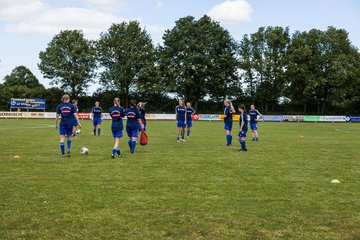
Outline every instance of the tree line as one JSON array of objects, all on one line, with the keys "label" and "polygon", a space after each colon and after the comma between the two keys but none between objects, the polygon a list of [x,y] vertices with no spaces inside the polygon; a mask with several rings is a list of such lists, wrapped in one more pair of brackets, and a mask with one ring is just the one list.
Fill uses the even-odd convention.
[{"label": "tree line", "polygon": [[[222,101],[228,99],[248,105],[255,103],[263,113],[320,114],[360,114],[360,54],[357,48],[351,44],[347,31],[329,26],[326,32],[316,29],[290,34],[289,28],[268,26],[259,28],[257,32],[245,35],[238,42],[217,22],[206,15],[199,19],[189,16],[177,20],[174,27],[164,32],[163,43],[155,46],[146,30],[136,21],[113,23],[108,30],[101,33],[98,40],[87,40],[81,30],[65,30],[54,36],[47,48],[40,52],[38,66],[45,79],[50,79],[50,84],[59,86],[47,89],[43,87],[29,69],[20,65],[4,78],[4,84],[0,84],[1,109],[7,109],[10,97],[42,97],[47,99],[49,111],[54,108],[63,93],[67,92],[74,98],[79,98],[86,109],[90,109],[95,100],[100,100],[105,106],[111,106],[113,97],[118,96],[127,104],[128,99],[133,98],[148,102],[148,110],[154,112],[172,112],[177,98],[182,98],[193,103],[198,112],[221,112]],[[90,84],[96,84],[97,89],[92,96],[87,96],[86,92]]]}]

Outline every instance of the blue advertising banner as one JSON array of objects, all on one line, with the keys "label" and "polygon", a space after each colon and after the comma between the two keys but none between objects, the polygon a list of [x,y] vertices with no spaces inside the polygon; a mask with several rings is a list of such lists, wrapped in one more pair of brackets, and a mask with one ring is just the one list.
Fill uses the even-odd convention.
[{"label": "blue advertising banner", "polygon": [[346,116],[345,120],[347,121],[345,122],[360,122],[360,116]]},{"label": "blue advertising banner", "polygon": [[283,119],[283,115],[263,115],[262,118],[263,121],[269,121],[278,122],[282,122],[284,118]]},{"label": "blue advertising banner", "polygon": [[208,121],[215,120],[220,120],[220,115],[216,114],[199,114],[199,120],[210,120]]},{"label": "blue advertising banner", "polygon": [[45,103],[46,103],[45,99],[36,99],[18,98],[11,98],[10,104],[10,108],[13,109],[13,108],[28,109],[37,109],[44,110],[45,108]]}]

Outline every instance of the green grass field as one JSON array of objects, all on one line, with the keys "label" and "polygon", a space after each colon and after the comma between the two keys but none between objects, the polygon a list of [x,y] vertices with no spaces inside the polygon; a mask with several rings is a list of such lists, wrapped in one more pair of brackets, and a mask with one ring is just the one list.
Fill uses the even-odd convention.
[{"label": "green grass field", "polygon": [[[1,120],[0,125],[0,220],[0,239],[360,239],[360,124],[304,123],[260,123],[260,143],[248,142],[248,153],[238,153],[239,144],[236,140],[232,147],[225,147],[225,134],[221,122],[195,122],[191,137],[186,143],[176,144],[174,121],[148,121],[149,146],[138,146],[135,155],[130,155],[125,138],[121,140],[122,159],[111,160],[112,139],[109,120],[103,123],[102,137],[92,137],[91,121],[83,121],[82,133],[73,142],[71,158],[61,158],[58,143],[58,132],[51,127],[53,120]],[[80,155],[79,151],[84,145],[90,149],[89,155]],[[341,180],[340,184],[329,183],[334,178]],[[21,159],[14,159],[13,155],[20,155]]]}]

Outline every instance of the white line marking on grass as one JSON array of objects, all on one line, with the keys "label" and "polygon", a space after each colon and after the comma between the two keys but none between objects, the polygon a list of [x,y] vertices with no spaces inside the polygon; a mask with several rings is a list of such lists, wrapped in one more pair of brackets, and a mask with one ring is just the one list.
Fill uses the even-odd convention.
[{"label": "white line marking on grass", "polygon": [[338,132],[351,133],[357,133],[351,130],[346,130],[334,129],[334,131]]},{"label": "white line marking on grass", "polygon": [[[352,130],[360,131],[360,128],[356,128],[347,126],[346,125],[344,129],[340,129],[336,128],[334,129],[332,128],[336,126],[332,125],[324,125],[318,124],[320,125],[316,125],[324,128],[329,128],[335,130],[333,131],[342,132],[347,132],[345,133],[351,132],[355,132]],[[344,126],[343,124],[342,126]]]},{"label": "white line marking on grass", "polygon": [[18,126],[4,127],[0,127],[0,130],[6,130],[21,129],[32,129],[43,128],[47,128],[54,127],[54,125],[44,124],[36,126]]}]

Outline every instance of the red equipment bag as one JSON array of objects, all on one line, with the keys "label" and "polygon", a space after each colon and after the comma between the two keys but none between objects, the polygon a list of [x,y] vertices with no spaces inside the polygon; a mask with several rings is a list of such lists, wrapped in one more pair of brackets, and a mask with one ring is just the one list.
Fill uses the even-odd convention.
[{"label": "red equipment bag", "polygon": [[145,131],[143,129],[141,130],[140,139],[140,144],[144,146],[145,145],[147,145],[148,141],[148,137]]}]

